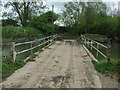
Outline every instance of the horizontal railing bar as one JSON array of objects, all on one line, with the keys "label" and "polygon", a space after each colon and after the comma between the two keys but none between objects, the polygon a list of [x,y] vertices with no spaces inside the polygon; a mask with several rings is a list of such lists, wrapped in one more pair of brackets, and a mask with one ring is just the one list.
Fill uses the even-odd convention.
[{"label": "horizontal railing bar", "polygon": [[17,46],[27,44],[33,43],[35,41],[28,41],[30,42],[18,43],[14,45]]},{"label": "horizontal railing bar", "polygon": [[99,50],[93,46],[92,46],[96,51],[97,49],[97,53],[98,52],[103,56],[106,58],[108,57],[105,55]]},{"label": "horizontal railing bar", "polygon": [[109,48],[108,47],[102,44],[91,39],[82,35],[83,38],[81,39],[85,38],[94,42],[97,44],[98,44],[105,48]]},{"label": "horizontal railing bar", "polygon": [[[108,47],[100,43],[93,40],[82,35],[81,38],[84,42],[86,45],[85,41],[88,41],[84,39],[87,39],[97,44],[102,46],[103,47],[107,49]],[[94,46],[92,45],[91,47],[93,48],[103,56],[106,58],[108,57],[102,52]],[[87,42],[87,44],[88,44],[88,43]]]},{"label": "horizontal railing bar", "polygon": [[100,43],[93,40],[93,42],[94,42],[100,45],[105,48],[109,48],[108,47]]},{"label": "horizontal railing bar", "polygon": [[29,44],[39,41],[52,37],[52,35],[44,38],[43,38],[36,40],[27,42],[19,43],[15,44],[15,46],[24,45],[25,44]]},{"label": "horizontal railing bar", "polygon": [[29,49],[24,50],[19,52],[17,52],[17,55],[31,50],[36,48],[49,42],[51,40],[45,42],[41,44],[40,44],[37,46],[33,47]]},{"label": "horizontal railing bar", "polygon": [[51,41],[53,41],[54,38],[50,40],[38,45],[38,46],[33,47],[29,49],[24,50],[19,52],[17,52],[17,55],[31,50],[43,45]]}]

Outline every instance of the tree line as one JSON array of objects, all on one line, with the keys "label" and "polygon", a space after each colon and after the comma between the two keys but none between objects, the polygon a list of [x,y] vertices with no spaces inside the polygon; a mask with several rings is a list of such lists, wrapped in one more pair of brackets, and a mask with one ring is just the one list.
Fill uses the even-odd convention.
[{"label": "tree line", "polygon": [[[24,27],[31,27],[31,26],[35,28],[46,35],[48,35],[61,32],[66,32],[73,35],[88,34],[98,34],[105,35],[109,37],[120,37],[120,21],[119,12],[116,10],[114,10],[114,13],[110,14],[110,10],[108,10],[107,5],[101,1],[102,2],[81,2],[80,0],[76,1],[69,2],[64,5],[64,9],[61,15],[59,15],[51,11],[44,12],[44,10],[48,7],[43,4],[43,1],[39,2],[26,2],[23,0],[22,0],[18,2],[8,2],[4,4],[4,7],[7,8],[12,7],[12,10],[8,13],[9,12],[5,12],[3,15],[3,17],[7,17],[7,20],[5,19],[2,20],[3,26],[11,25],[15,26],[20,25]],[[53,23],[59,19],[60,21],[61,19],[64,26],[61,27]]]},{"label": "tree line", "polygon": [[74,2],[69,2],[65,4],[65,9],[62,14],[61,18],[65,26],[68,28],[67,33],[74,34],[74,35],[87,34],[97,34],[106,35],[108,37],[120,37],[120,24],[119,20],[120,22],[119,11],[117,10],[115,10],[111,13],[113,14],[110,14],[110,10],[108,8],[106,4],[101,1],[102,2],[84,2],[76,1]]},{"label": "tree line", "polygon": [[6,19],[2,19],[2,26],[16,26],[29,27],[33,27],[38,30],[41,32],[39,33],[42,33],[46,35],[52,34],[56,33],[56,30],[58,27],[59,26],[53,23],[58,19],[58,16],[60,16],[52,11],[50,11],[44,12],[45,9],[47,9],[47,6],[43,5],[43,1],[39,2],[27,2],[24,0],[20,0],[22,1],[14,2],[8,2],[4,4],[4,8],[8,8],[12,7],[12,9],[8,11],[3,13],[3,17],[8,18]]}]

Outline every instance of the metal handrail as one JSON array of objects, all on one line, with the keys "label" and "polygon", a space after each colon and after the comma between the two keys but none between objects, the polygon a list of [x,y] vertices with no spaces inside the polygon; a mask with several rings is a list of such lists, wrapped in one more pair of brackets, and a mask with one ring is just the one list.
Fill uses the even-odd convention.
[{"label": "metal handrail", "polygon": [[[101,46],[104,47],[105,49],[109,50],[109,47],[106,46],[107,46],[102,44],[103,44],[84,36],[84,35],[81,35],[82,42],[86,45],[87,45],[87,44],[90,45],[91,49],[93,48],[93,49],[95,49],[97,52],[96,54],[97,54],[98,57],[98,53],[100,53],[104,57],[106,58],[106,60],[110,59],[110,57],[109,54],[106,55],[103,52],[99,50],[99,46]],[[95,46],[93,46],[94,43],[97,44],[97,48]],[[87,42],[89,42],[88,44]],[[89,44],[90,43],[90,44]]]},{"label": "metal handrail", "polygon": [[[32,50],[36,48],[41,46],[50,42],[50,43],[54,41],[57,37],[57,35],[53,35],[46,37],[42,38],[32,41],[25,42],[21,43],[14,43],[13,41],[13,48],[12,46],[13,54],[13,60],[15,61],[16,60],[16,56],[20,54],[31,50],[31,54],[32,52]],[[32,46],[28,49],[22,50],[23,51],[16,52],[16,46],[25,45],[26,44],[30,44]],[[43,42],[38,45],[33,47],[33,45],[32,44],[39,41],[41,41],[44,40]],[[46,40],[47,38],[47,42]]]}]

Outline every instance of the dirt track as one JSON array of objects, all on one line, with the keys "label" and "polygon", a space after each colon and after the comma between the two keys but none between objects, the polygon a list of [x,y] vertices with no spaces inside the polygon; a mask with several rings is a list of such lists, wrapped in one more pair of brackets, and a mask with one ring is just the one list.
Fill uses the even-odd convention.
[{"label": "dirt track", "polygon": [[73,43],[59,42],[57,42],[53,45],[46,49],[42,52],[38,54],[38,57],[36,57],[34,62],[29,62],[22,68],[18,70],[4,81],[2,85],[3,87],[8,88],[101,88],[101,83],[96,71],[94,68],[93,64],[91,62],[89,57],[86,53],[82,46],[78,46],[74,43],[76,42],[74,40]]}]

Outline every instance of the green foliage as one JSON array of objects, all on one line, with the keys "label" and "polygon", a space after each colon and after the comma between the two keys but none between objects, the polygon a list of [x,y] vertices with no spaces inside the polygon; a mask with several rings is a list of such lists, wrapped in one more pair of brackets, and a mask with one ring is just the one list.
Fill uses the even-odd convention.
[{"label": "green foliage", "polygon": [[3,42],[6,42],[7,39],[7,42],[10,40],[19,42],[20,40],[20,42],[23,41],[31,40],[42,37],[44,35],[42,34],[41,33],[41,32],[31,27],[2,27],[2,32]]},{"label": "green foliage", "polygon": [[83,35],[93,40],[100,42],[104,42],[108,41],[108,38],[106,36],[98,34],[85,34]]},{"label": "green foliage", "polygon": [[17,22],[18,24],[18,22],[14,20],[10,19],[2,19],[2,26],[18,26]]},{"label": "green foliage", "polygon": [[94,64],[95,68],[97,71],[107,75],[110,75],[118,77],[120,80],[119,76],[120,78],[119,72],[120,74],[120,59],[116,60],[111,60],[110,63],[112,64],[107,64],[105,60],[101,60],[99,63],[93,60],[92,63]]},{"label": "green foliage", "polygon": [[34,61],[32,60],[38,56],[39,55],[35,54],[32,54],[27,61]]},{"label": "green foliage", "polygon": [[41,10],[45,8],[45,6],[44,6],[42,1],[38,2],[26,2],[23,0],[20,1],[22,2],[12,2],[8,1],[4,3],[4,7],[6,8],[10,8],[8,7],[12,8],[8,11],[4,13],[6,14],[3,14],[3,17],[8,17],[13,18],[19,20],[22,26],[28,26],[29,21],[31,20],[32,16],[36,16],[37,14],[43,12]]},{"label": "green foliage", "polygon": [[80,38],[80,36],[71,34],[72,33],[64,33],[60,35],[63,37],[61,38],[66,39],[76,39]]},{"label": "green foliage", "polygon": [[14,73],[14,71],[24,66],[26,64],[22,61],[17,61],[13,62],[12,59],[12,58],[7,57],[2,59],[4,60],[1,62],[0,61],[0,65],[2,65],[2,78],[5,78],[9,76],[13,73]]},{"label": "green foliage", "polygon": [[33,17],[33,18],[30,23],[30,25],[39,30],[44,34],[49,35],[54,34],[56,31],[58,27],[57,25],[53,24],[55,20],[56,21],[58,19],[58,15],[50,11],[47,12],[39,16],[37,16]]},{"label": "green foliage", "polygon": [[107,17],[103,18],[104,17],[100,18],[96,19],[96,20],[90,27],[89,25],[89,29],[90,31],[88,32],[92,33],[96,33],[105,35],[110,36],[114,36],[118,33],[117,32],[118,18],[116,17]]},{"label": "green foliage", "polygon": [[108,13],[107,6],[105,3],[101,2],[83,2],[75,1],[77,2],[72,1],[74,2],[69,2],[65,4],[65,11],[64,9],[63,13],[61,17],[63,18],[61,18],[64,23],[64,25],[70,28],[68,32],[69,33],[76,35],[85,34],[85,33],[90,34],[99,34],[106,35],[108,37],[112,37],[112,38],[117,36],[118,38],[120,35],[119,30],[120,32],[119,27],[120,25],[118,23],[120,22],[117,20],[120,20],[119,17],[115,16],[111,16],[106,13]]}]

